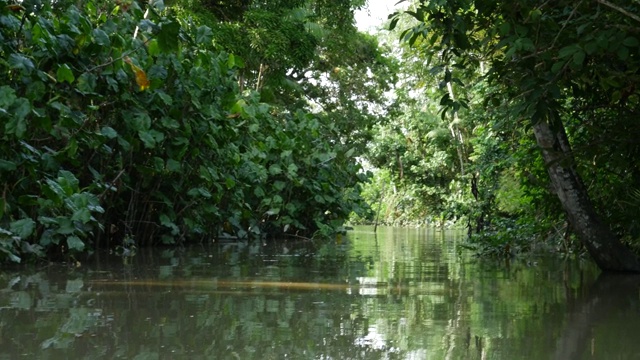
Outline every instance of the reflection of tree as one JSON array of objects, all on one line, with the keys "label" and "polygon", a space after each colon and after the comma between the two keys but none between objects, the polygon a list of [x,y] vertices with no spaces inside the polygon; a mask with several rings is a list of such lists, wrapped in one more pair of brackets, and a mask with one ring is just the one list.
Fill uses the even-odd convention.
[{"label": "reflection of tree", "polygon": [[[617,324],[615,319],[638,323],[636,318],[619,319],[619,314],[627,314],[636,317],[640,308],[640,302],[638,296],[640,288],[640,276],[636,275],[608,274],[601,274],[595,283],[586,289],[583,296],[579,297],[570,309],[566,323],[557,341],[557,345],[552,359],[605,358],[611,354],[603,354],[594,346],[597,338],[604,333],[611,337],[611,332],[629,340],[628,334],[637,333],[638,325],[632,333],[624,333],[628,324],[622,323]],[[618,348],[618,359],[625,354],[624,358],[638,357],[637,343],[633,341]]]}]

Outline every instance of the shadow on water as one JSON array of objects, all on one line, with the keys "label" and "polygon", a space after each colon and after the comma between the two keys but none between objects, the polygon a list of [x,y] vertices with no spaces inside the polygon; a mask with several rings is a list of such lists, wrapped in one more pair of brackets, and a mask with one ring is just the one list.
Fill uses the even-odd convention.
[{"label": "shadow on water", "polygon": [[554,258],[537,258],[536,263],[515,260],[508,265],[477,259],[457,249],[462,234],[421,229],[397,229],[380,227],[375,235],[370,228],[356,228],[347,238],[325,245],[289,241],[267,246],[257,243],[219,243],[206,247],[142,251],[127,259],[100,253],[78,267],[52,266],[0,272],[0,359],[32,358],[63,359],[87,358],[158,359],[603,359],[627,359],[640,357],[637,335],[640,329],[639,277],[599,276],[592,265],[579,261],[564,262]]},{"label": "shadow on water", "polygon": [[[636,359],[640,358],[640,345],[637,336],[640,330],[638,319],[640,312],[640,275],[610,274],[601,274],[593,284],[589,286],[569,305],[564,330],[558,340],[552,359]],[[610,352],[610,348],[615,348],[616,352]]]}]

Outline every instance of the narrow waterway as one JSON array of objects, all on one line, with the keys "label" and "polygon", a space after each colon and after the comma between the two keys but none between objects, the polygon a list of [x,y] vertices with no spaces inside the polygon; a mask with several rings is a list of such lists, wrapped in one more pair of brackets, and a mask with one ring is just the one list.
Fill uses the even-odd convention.
[{"label": "narrow waterway", "polygon": [[465,234],[429,229],[379,228],[375,235],[370,227],[359,227],[334,243],[311,250],[309,244],[288,241],[276,246],[231,243],[179,250],[141,251],[127,260],[113,255],[96,255],[89,261],[69,266],[54,265],[17,270],[3,270],[0,274],[0,359],[402,359],[640,359],[640,278],[636,276],[602,276],[590,262],[557,258],[515,259],[507,263],[474,258],[459,246]]}]

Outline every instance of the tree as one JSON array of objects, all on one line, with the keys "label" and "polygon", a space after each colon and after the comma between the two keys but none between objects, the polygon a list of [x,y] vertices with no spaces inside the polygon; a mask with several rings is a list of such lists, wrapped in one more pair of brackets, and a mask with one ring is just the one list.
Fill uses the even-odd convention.
[{"label": "tree", "polygon": [[[591,126],[600,122],[610,129],[634,127],[640,92],[635,86],[640,76],[640,59],[637,55],[640,42],[636,36],[640,30],[640,20],[636,15],[638,6],[633,4],[617,5],[605,0],[585,1],[562,0],[553,2],[461,0],[435,1],[421,0],[405,13],[416,19],[419,23],[403,32],[403,38],[411,44],[419,44],[429,55],[429,61],[436,66],[476,69],[488,66],[483,78],[495,87],[495,94],[487,96],[486,106],[506,106],[517,121],[510,126],[530,126],[545,163],[552,186],[568,218],[570,225],[601,269],[615,271],[640,271],[639,260],[620,240],[624,230],[616,232],[604,221],[602,203],[594,201],[583,181],[588,164],[583,155],[589,153],[571,143],[583,140],[582,146],[593,146],[599,143],[625,144],[624,157],[626,165],[616,167],[615,171],[625,175],[625,185],[634,188],[639,186],[637,171],[630,166],[638,160],[638,146],[631,146],[633,135],[621,134],[624,138],[615,138],[593,131],[601,126]],[[460,99],[452,99],[445,104],[453,113],[463,104]],[[609,164],[596,163],[594,170],[596,174],[608,171]],[[392,28],[398,23],[399,12],[392,21]]]},{"label": "tree", "polygon": [[305,0],[257,1],[230,2],[200,0],[202,1],[176,1],[175,9],[184,17],[193,17],[212,28],[212,41],[215,46],[237,56],[243,63],[239,78],[240,88],[258,90],[262,100],[276,106],[282,111],[294,112],[302,108],[328,118],[333,123],[343,142],[359,150],[370,140],[372,124],[393,112],[394,105],[384,98],[384,93],[390,89],[395,80],[395,65],[386,48],[379,47],[376,37],[358,32],[354,25],[353,11],[365,3],[361,0],[343,1]]}]

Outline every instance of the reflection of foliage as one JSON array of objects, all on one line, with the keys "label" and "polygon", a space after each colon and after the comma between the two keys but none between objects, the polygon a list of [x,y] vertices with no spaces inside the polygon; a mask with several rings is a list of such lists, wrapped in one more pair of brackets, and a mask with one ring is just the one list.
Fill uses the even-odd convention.
[{"label": "reflection of foliage", "polygon": [[[417,354],[424,358],[504,358],[519,358],[524,352],[532,359],[547,359],[557,345],[557,339],[573,330],[564,324],[581,303],[589,304],[589,285],[596,276],[596,268],[577,262],[561,263],[552,259],[540,259],[536,265],[518,261],[509,265],[473,261],[464,254],[460,257],[454,247],[463,234],[418,230],[381,228],[377,236],[365,228],[357,228],[346,245],[331,248],[328,244],[314,257],[302,243],[280,243],[276,248],[228,243],[212,249],[168,250],[163,253],[143,251],[124,270],[121,265],[109,266],[106,258],[89,271],[52,266],[45,272],[19,274],[6,271],[0,275],[0,312],[4,341],[0,356],[11,357],[15,354],[56,357],[134,358],[138,356],[264,359],[300,358],[405,359]],[[614,302],[616,310],[590,334],[601,347],[595,349],[597,354],[628,354],[635,341],[632,330],[611,344],[604,341],[624,323],[628,330],[639,327],[620,316],[637,309],[623,297]],[[303,283],[324,283],[344,286],[341,290],[264,286],[226,286],[226,280],[236,281],[290,284]]]}]

